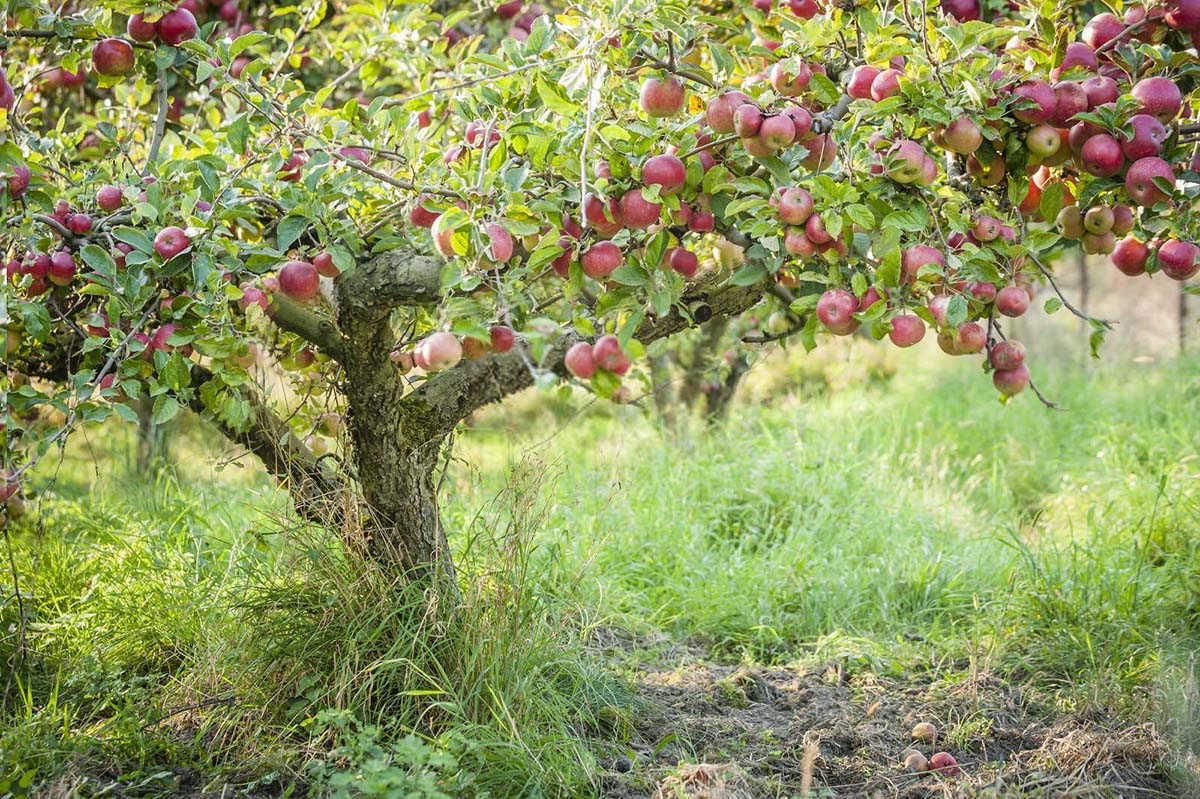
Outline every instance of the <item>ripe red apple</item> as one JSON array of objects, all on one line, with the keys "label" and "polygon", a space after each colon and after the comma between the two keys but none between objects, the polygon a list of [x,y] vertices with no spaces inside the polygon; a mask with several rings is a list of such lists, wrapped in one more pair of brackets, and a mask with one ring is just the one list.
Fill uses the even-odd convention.
[{"label": "ripe red apple", "polygon": [[514,239],[507,229],[496,223],[487,223],[484,231],[488,238],[488,254],[491,260],[496,263],[505,263],[512,257],[514,249]]},{"label": "ripe red apple", "polygon": [[1194,32],[1200,30],[1200,3],[1196,0],[1174,0],[1166,4],[1167,11],[1164,18],[1168,26],[1175,29]]},{"label": "ripe red apple", "polygon": [[888,335],[893,344],[903,348],[912,346],[921,341],[926,333],[925,323],[918,316],[911,314],[901,314],[893,317]]},{"label": "ripe red apple", "polygon": [[1066,45],[1061,63],[1051,71],[1051,78],[1057,81],[1062,74],[1072,69],[1080,69],[1088,71],[1096,71],[1100,66],[1095,52],[1086,44],[1082,42],[1072,42]]},{"label": "ripe red apple", "polygon": [[940,269],[945,267],[945,257],[940,250],[930,245],[918,244],[905,249],[902,254],[901,263],[902,270],[901,279],[903,283],[907,285],[913,283],[917,278],[918,272],[923,266],[932,265]]},{"label": "ripe red apple", "polygon": [[814,203],[811,194],[803,188],[784,188],[778,195],[779,200],[777,209],[779,217],[785,224],[794,225],[803,225],[812,214],[814,209]]},{"label": "ripe red apple", "polygon": [[1026,354],[1025,348],[1021,343],[1014,340],[1006,340],[998,343],[991,348],[988,359],[995,370],[1010,370],[1021,366],[1024,362]]},{"label": "ripe red apple", "polygon": [[600,198],[589,194],[585,199],[583,206],[583,218],[585,226],[594,230],[600,236],[604,238],[610,238],[622,229],[623,221],[618,201],[614,197],[609,200],[607,206]]},{"label": "ripe red apple", "polygon": [[627,355],[621,350],[617,337],[612,335],[604,335],[597,339],[592,349],[597,367],[618,375],[624,375],[630,368],[631,362]]},{"label": "ripe red apple", "polygon": [[135,57],[133,47],[123,39],[111,37],[104,39],[97,43],[93,49],[92,58],[93,68],[97,73],[107,76],[121,76],[129,74],[133,69]]},{"label": "ripe red apple", "polygon": [[971,230],[971,234],[980,242],[989,242],[999,238],[1003,224],[1000,220],[990,216],[979,216]]},{"label": "ripe red apple", "polygon": [[1159,178],[1166,181],[1173,188],[1175,184],[1174,171],[1168,162],[1159,157],[1151,156],[1139,159],[1129,166],[1125,178],[1126,191],[1136,204],[1144,207],[1168,200],[1169,196],[1155,185],[1154,179]]},{"label": "ripe red apple", "polygon": [[626,192],[620,200],[620,207],[621,217],[626,226],[633,228],[646,228],[658,222],[661,214],[661,204],[648,201],[643,197],[641,189],[634,188]]},{"label": "ripe red apple", "polygon": [[903,139],[896,142],[887,152],[885,159],[886,175],[898,183],[911,183],[917,181],[922,175],[926,154],[920,143],[910,139]]},{"label": "ripe red apple", "polygon": [[1116,175],[1121,169],[1124,162],[1121,145],[1114,137],[1106,133],[1101,133],[1088,138],[1080,152],[1080,160],[1085,170],[1098,177],[1110,177]]},{"label": "ripe red apple", "polygon": [[73,279],[76,272],[76,262],[71,252],[64,250],[60,250],[51,255],[47,276],[50,282],[60,286],[67,286]]},{"label": "ripe red apple", "polygon": [[733,113],[733,124],[734,132],[744,139],[753,137],[757,135],[762,123],[762,114],[758,107],[751,103],[744,103],[736,108]]},{"label": "ripe red apple", "polygon": [[808,240],[815,245],[824,245],[832,242],[832,237],[825,228],[823,220],[820,214],[815,212],[809,216],[804,227],[804,233]]},{"label": "ripe red apple", "polygon": [[515,340],[515,333],[512,328],[506,325],[495,325],[490,328],[489,334],[491,347],[495,351],[499,353],[508,352],[514,346]]},{"label": "ripe red apple", "polygon": [[734,113],[739,106],[753,102],[748,96],[738,91],[731,91],[723,94],[708,103],[706,110],[706,120],[710,128],[716,133],[727,134],[734,132]]},{"label": "ripe red apple", "polygon": [[[1010,369],[996,369],[992,375],[994,387],[1003,395],[1007,397],[1013,396],[1024,390],[1029,385],[1030,375],[1026,365],[1022,363]],[[947,754],[945,758],[941,759],[934,769],[952,776],[958,772],[956,761]],[[931,764],[938,759],[938,755],[934,755]]]},{"label": "ripe red apple", "polygon": [[798,17],[802,19],[810,19],[820,12],[820,7],[815,0],[788,0],[788,6],[790,11]]},{"label": "ripe red apple", "polygon": [[964,291],[973,299],[979,302],[986,303],[994,301],[997,291],[995,284],[988,282],[978,281],[974,281],[967,284]]},{"label": "ripe red apple", "polygon": [[1115,103],[1119,96],[1119,88],[1117,83],[1113,78],[1103,75],[1098,75],[1087,79],[1081,84],[1087,96],[1089,108],[1093,109],[1104,104]]},{"label": "ripe red apple", "polygon": [[117,187],[113,185],[104,185],[97,191],[96,200],[98,207],[105,212],[112,212],[118,209],[123,203],[123,196],[121,190]]},{"label": "ripe red apple", "polygon": [[340,271],[334,262],[332,255],[328,252],[322,251],[312,258],[312,264],[316,268],[319,275],[331,278],[335,278],[340,275]]},{"label": "ripe red apple", "polygon": [[766,146],[776,151],[786,148],[794,141],[796,134],[796,127],[791,117],[781,114],[764,119],[760,128],[759,137]]},{"label": "ripe red apple", "polygon": [[91,230],[93,221],[90,215],[79,213],[68,216],[66,224],[67,228],[73,233],[80,235],[85,234]]},{"label": "ripe red apple", "polygon": [[191,242],[185,231],[176,226],[170,226],[161,230],[155,237],[153,246],[157,254],[165,260],[170,260],[188,248]]},{"label": "ripe red apple", "polygon": [[1173,80],[1160,76],[1141,79],[1129,92],[1140,104],[1141,112],[1155,117],[1164,123],[1169,122],[1178,115],[1182,106],[1182,96],[1179,88]]},{"label": "ripe red apple", "polygon": [[316,298],[319,288],[319,274],[315,266],[311,263],[303,261],[288,261],[280,269],[278,275],[279,286],[282,293],[295,300],[307,303]]},{"label": "ripe red apple", "polygon": [[1158,155],[1167,137],[1167,132],[1164,126],[1156,117],[1144,113],[1135,115],[1129,119],[1129,123],[1133,128],[1133,137],[1124,139],[1122,149],[1124,156],[1131,161],[1135,161],[1141,158]]},{"label": "ripe red apple", "polygon": [[667,256],[667,264],[674,271],[686,278],[692,278],[700,268],[697,255],[684,247],[674,247],[669,250]]},{"label": "ripe red apple", "polygon": [[1024,314],[1028,308],[1030,301],[1029,296],[1023,288],[1014,284],[1000,289],[996,296],[995,305],[997,312],[1009,317],[1018,317]]},{"label": "ripe red apple", "polygon": [[802,230],[795,228],[788,228],[785,235],[784,244],[785,250],[792,255],[802,257],[810,257],[816,253],[816,246],[810,241]]},{"label": "ripe red apple", "polygon": [[596,373],[597,365],[592,345],[587,342],[578,342],[569,348],[564,357],[564,365],[571,374],[582,380],[588,380]]},{"label": "ripe red apple", "polygon": [[806,108],[796,105],[791,105],[784,109],[783,115],[789,118],[793,122],[795,130],[794,137],[795,141],[803,143],[807,141],[811,138],[811,131],[813,119],[811,114]]},{"label": "ripe red apple", "polygon": [[1023,122],[1030,124],[1038,124],[1048,121],[1054,113],[1057,105],[1057,97],[1055,91],[1045,82],[1038,80],[1031,80],[1021,84],[1011,92],[1017,107],[1013,112],[1013,116]]},{"label": "ripe red apple", "polygon": [[439,211],[430,210],[425,207],[426,203],[431,201],[431,197],[426,194],[419,195],[410,212],[409,217],[411,223],[420,227],[429,228],[433,225],[440,215]]},{"label": "ripe red apple", "polygon": [[673,155],[656,155],[647,159],[642,166],[642,181],[644,185],[660,185],[660,195],[673,194],[683,187],[686,181],[686,168],[683,162],[677,157]]},{"label": "ripe red apple", "polygon": [[858,311],[864,311],[871,307],[876,303],[886,298],[887,294],[886,290],[881,290],[874,286],[867,288],[862,297],[859,299],[857,307]]},{"label": "ripe red apple", "polygon": [[685,92],[681,83],[672,76],[667,76],[661,79],[654,77],[648,77],[643,83],[640,91],[639,102],[643,111],[652,117],[662,118],[675,116],[683,109],[685,98]]},{"label": "ripe red apple", "polygon": [[969,354],[980,352],[986,344],[986,333],[981,325],[975,322],[968,322],[959,326],[954,341],[955,348],[958,354]]},{"label": "ripe red apple", "polygon": [[709,232],[713,230],[715,226],[715,219],[713,214],[709,211],[695,211],[691,216],[688,223],[689,229],[694,232]]},{"label": "ripe red apple", "polygon": [[1060,81],[1053,86],[1056,98],[1056,104],[1050,122],[1060,127],[1069,125],[1074,115],[1088,110],[1089,104],[1087,92],[1079,83],[1072,81]]},{"label": "ripe red apple", "polygon": [[818,301],[816,311],[818,319],[827,330],[836,335],[848,335],[854,332],[859,326],[859,322],[853,315],[857,309],[858,301],[852,293],[844,289],[830,289],[823,293]]},{"label": "ripe red apple", "polygon": [[966,22],[980,19],[980,0],[942,0],[941,5],[942,9],[960,22]]},{"label": "ripe red apple", "polygon": [[896,69],[889,68],[879,72],[872,81],[870,90],[871,98],[876,101],[881,101],[896,94],[900,91],[900,79],[904,73]]},{"label": "ripe red apple", "polygon": [[11,199],[15,200],[19,199],[23,196],[29,185],[31,177],[30,169],[23,164],[18,163],[13,165],[12,170],[12,174],[8,176],[6,180],[8,193]]},{"label": "ripe red apple", "polygon": [[463,355],[462,346],[458,338],[449,332],[438,331],[425,338],[418,346],[430,371],[440,371],[454,367],[460,362]]},{"label": "ripe red apple", "polygon": [[854,68],[846,87],[846,93],[851,97],[857,99],[872,99],[871,88],[872,83],[881,70],[879,68],[868,65],[861,65]]},{"label": "ripe red apple", "polygon": [[944,147],[953,152],[964,155],[969,155],[975,152],[982,144],[982,134],[977,124],[966,116],[955,119],[942,133],[941,140]]},{"label": "ripe red apple", "polygon": [[1157,259],[1163,273],[1173,279],[1180,281],[1187,280],[1200,271],[1200,251],[1194,243],[1173,239],[1169,239],[1158,248]]},{"label": "ripe red apple", "polygon": [[1105,12],[1097,15],[1088,22],[1081,34],[1081,40],[1094,50],[1098,50],[1110,41],[1121,36],[1125,29],[1125,24],[1113,14]]},{"label": "ripe red apple", "polygon": [[1150,251],[1148,245],[1131,236],[1123,239],[1117,243],[1112,252],[1111,259],[1114,266],[1122,273],[1129,276],[1138,276],[1145,273],[1145,267]]},{"label": "ripe red apple", "polygon": [[166,44],[176,46],[195,37],[198,31],[198,24],[192,13],[184,8],[178,8],[164,15],[157,23],[157,32],[160,39]]},{"label": "ripe red apple", "polygon": [[594,279],[600,279],[610,274],[618,268],[623,261],[623,254],[618,246],[608,241],[601,241],[592,245],[582,256],[581,263],[584,273]]},{"label": "ripe red apple", "polygon": [[769,74],[769,80],[772,86],[780,95],[788,97],[795,97],[804,93],[807,89],[813,73],[811,69],[807,64],[801,63],[797,66],[791,67],[786,67],[781,63],[775,63]]},{"label": "ripe red apple", "polygon": [[8,469],[4,469],[0,474],[0,502],[6,502],[15,496],[20,489],[21,485],[20,480],[15,471]]},{"label": "ripe red apple", "polygon": [[802,159],[801,164],[807,169],[814,172],[824,170],[832,164],[837,154],[837,146],[832,137],[832,132],[817,135],[803,145],[808,149],[808,154]]},{"label": "ripe red apple", "polygon": [[127,24],[127,33],[131,39],[141,42],[152,42],[157,36],[157,28],[155,23],[147,22],[144,18],[144,14],[137,13],[129,17]]},{"label": "ripe red apple", "polygon": [[1122,204],[1116,204],[1112,208],[1114,218],[1111,230],[1116,236],[1123,236],[1130,232],[1134,227],[1135,221],[1132,210],[1128,205]]}]

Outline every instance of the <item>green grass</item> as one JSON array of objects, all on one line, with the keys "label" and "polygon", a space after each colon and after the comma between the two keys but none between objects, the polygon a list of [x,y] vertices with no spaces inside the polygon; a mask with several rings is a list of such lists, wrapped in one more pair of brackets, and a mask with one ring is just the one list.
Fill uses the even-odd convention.
[{"label": "green grass", "polygon": [[[333,538],[295,524],[281,495],[253,469],[211,470],[212,443],[191,428],[176,437],[177,469],[154,482],[129,482],[118,460],[93,463],[82,446],[41,472],[43,499],[13,530],[13,546],[31,624],[0,722],[0,774],[36,773],[37,781],[86,776],[92,789],[114,779],[163,796],[182,789],[172,764],[190,764],[210,787],[290,784],[350,797],[353,773],[397,791],[547,795],[587,794],[594,765],[588,740],[610,734],[609,720],[635,712],[616,665],[599,662],[585,644],[598,624],[706,644],[714,658],[768,662],[839,656],[888,672],[988,670],[1022,683],[1047,710],[1157,720],[1177,738],[1181,754],[1197,748],[1197,649],[1200,633],[1200,364],[1116,365],[1088,372],[1064,367],[1042,380],[1067,413],[1047,411],[1030,396],[1001,407],[983,376],[962,361],[932,369],[905,359],[896,378],[809,402],[745,408],[720,432],[671,438],[624,408],[565,416],[550,430],[527,408],[483,418],[458,444],[444,509],[472,583],[461,611],[433,620],[421,600],[379,572],[348,561]],[[120,432],[91,432],[91,452],[121,450]],[[17,636],[0,637],[0,662],[9,662]],[[17,620],[10,601],[0,607],[5,631]]]}]

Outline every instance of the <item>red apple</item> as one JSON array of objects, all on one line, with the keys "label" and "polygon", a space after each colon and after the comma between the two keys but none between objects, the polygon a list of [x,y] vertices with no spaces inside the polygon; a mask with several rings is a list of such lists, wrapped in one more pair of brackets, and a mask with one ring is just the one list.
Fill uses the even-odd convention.
[{"label": "red apple", "polygon": [[618,246],[608,241],[601,241],[592,245],[582,256],[581,262],[584,273],[595,279],[600,279],[610,274],[618,268],[623,261],[623,254]]},{"label": "red apple", "polygon": [[48,271],[48,278],[51,283],[60,286],[65,286],[72,282],[76,273],[76,264],[73,256],[69,251],[61,250],[51,255]]},{"label": "red apple", "polygon": [[980,146],[983,140],[981,132],[977,124],[968,117],[958,117],[942,133],[941,138],[943,146],[947,149],[959,154],[966,155],[974,153]]},{"label": "red apple", "polygon": [[872,99],[871,88],[872,83],[881,70],[868,64],[855,67],[847,84],[846,93],[851,97],[857,99]]},{"label": "red apple", "polygon": [[661,204],[648,201],[643,197],[641,189],[635,188],[625,192],[620,201],[620,209],[621,217],[626,226],[633,228],[646,228],[658,222],[661,214]]},{"label": "red apple", "polygon": [[121,76],[129,74],[133,69],[135,57],[133,47],[123,39],[110,37],[104,39],[97,43],[93,49],[92,56],[93,69],[99,74],[107,76]]},{"label": "red apple", "polygon": [[918,272],[923,266],[932,265],[943,269],[945,265],[945,258],[942,252],[936,248],[926,244],[918,244],[903,250],[901,261],[902,272],[901,279],[904,284],[912,284],[917,278]]},{"label": "red apple", "polygon": [[649,76],[643,83],[640,91],[639,102],[642,110],[650,116],[662,118],[675,116],[684,108],[685,92],[681,83],[672,76],[667,76],[661,79]]},{"label": "red apple", "polygon": [[1116,175],[1121,169],[1124,162],[1121,145],[1114,137],[1106,133],[1101,133],[1088,138],[1080,152],[1080,159],[1086,171],[1098,177],[1110,177]]},{"label": "red apple", "polygon": [[816,311],[818,319],[825,328],[835,335],[848,335],[856,330],[859,326],[859,321],[852,316],[857,311],[858,301],[852,293],[843,289],[830,289],[823,293],[818,301]]},{"label": "red apple", "polygon": [[334,263],[332,255],[328,252],[323,251],[317,254],[312,260],[312,264],[316,268],[319,275],[331,278],[337,278],[340,274],[340,270]]},{"label": "red apple", "polygon": [[490,328],[489,335],[492,349],[499,353],[503,353],[511,350],[515,342],[515,333],[512,328],[506,325],[495,325]]},{"label": "red apple", "polygon": [[112,212],[118,209],[123,203],[123,196],[121,190],[117,187],[113,185],[104,185],[97,191],[96,200],[98,207],[105,212]]},{"label": "red apple", "polygon": [[170,260],[188,248],[191,242],[185,231],[175,225],[163,229],[156,235],[153,245],[157,254],[165,260]]},{"label": "red apple", "polygon": [[1009,370],[1017,368],[1024,363],[1026,352],[1022,344],[1014,340],[1006,340],[998,343],[991,348],[989,355],[989,360],[994,369],[1001,370]]},{"label": "red apple", "polygon": [[279,269],[278,280],[281,292],[291,298],[300,302],[309,302],[316,298],[319,288],[319,274],[315,266],[311,263],[303,261],[288,261]]},{"label": "red apple", "polygon": [[138,13],[133,15],[128,19],[127,26],[127,33],[131,39],[141,42],[152,42],[157,36],[157,28],[155,23],[147,22],[144,18],[144,14]]},{"label": "red apple", "polygon": [[617,337],[612,335],[604,335],[597,339],[592,349],[593,354],[597,366],[616,375],[624,375],[629,369],[631,365],[630,359],[621,349]]},{"label": "red apple", "polygon": [[1124,139],[1122,149],[1124,156],[1131,161],[1135,161],[1141,158],[1158,155],[1167,137],[1167,132],[1164,126],[1156,117],[1144,113],[1135,115],[1129,119],[1129,123],[1133,128],[1133,137]]},{"label": "red apple", "polygon": [[440,371],[454,367],[460,362],[463,355],[462,344],[453,334],[443,331],[439,331],[427,336],[417,347],[431,371]]},{"label": "red apple", "polygon": [[582,380],[588,380],[595,374],[597,367],[596,361],[592,345],[586,342],[578,342],[569,348],[564,357],[564,365],[571,374]]},{"label": "red apple", "polygon": [[[1022,363],[1010,369],[998,369],[994,371],[992,377],[995,388],[1004,396],[1013,396],[1024,390],[1029,385],[1030,375],[1026,365]],[[937,761],[935,769],[949,775],[957,774],[958,770],[956,763],[953,758],[947,755],[939,760],[939,755],[934,755],[930,765]]]},{"label": "red apple", "polygon": [[926,331],[924,322],[914,314],[900,314],[893,318],[888,335],[893,344],[899,347],[911,347],[922,340]]},{"label": "red apple", "polygon": [[1057,105],[1057,97],[1055,91],[1045,82],[1038,80],[1031,80],[1021,84],[1013,90],[1012,95],[1018,107],[1013,112],[1013,116],[1023,122],[1030,124],[1038,124],[1048,121],[1054,113]]},{"label": "red apple", "polygon": [[673,194],[683,187],[686,181],[686,169],[684,163],[674,155],[656,155],[647,159],[642,166],[642,181],[644,185],[660,185],[660,195]]},{"label": "red apple", "polygon": [[706,110],[706,120],[710,128],[716,133],[727,134],[734,132],[734,113],[739,106],[753,102],[748,96],[739,91],[731,91],[723,94],[708,103]]},{"label": "red apple", "polygon": [[1163,273],[1174,280],[1182,281],[1190,278],[1200,271],[1200,264],[1198,260],[1200,256],[1200,251],[1194,243],[1173,239],[1169,239],[1158,248],[1157,259]]},{"label": "red apple", "polygon": [[1154,179],[1159,178],[1166,181],[1173,188],[1175,184],[1175,175],[1169,163],[1158,157],[1152,156],[1139,159],[1129,166],[1125,176],[1125,188],[1131,199],[1139,206],[1150,206],[1169,199],[1169,195],[1155,185]]},{"label": "red apple", "polygon": [[1182,98],[1180,90],[1176,83],[1168,78],[1159,76],[1141,79],[1131,90],[1131,94],[1140,104],[1140,111],[1155,117],[1164,123],[1169,122],[1178,115],[1182,106]]},{"label": "red apple", "polygon": [[1130,236],[1123,239],[1117,243],[1111,254],[1112,263],[1122,273],[1129,276],[1138,276],[1145,273],[1145,266],[1150,251],[1147,245],[1134,237]]},{"label": "red apple", "polygon": [[1030,301],[1029,297],[1024,289],[1016,285],[1009,285],[999,290],[996,296],[995,305],[997,312],[1009,317],[1018,317],[1024,314],[1028,308]]},{"label": "red apple", "polygon": [[157,23],[157,34],[163,42],[170,45],[178,45],[195,37],[198,31],[197,21],[191,12],[184,8],[178,8],[164,15]]},{"label": "red apple", "polygon": [[667,264],[674,271],[686,278],[692,278],[700,268],[697,255],[684,247],[675,247],[670,249],[667,255]]}]

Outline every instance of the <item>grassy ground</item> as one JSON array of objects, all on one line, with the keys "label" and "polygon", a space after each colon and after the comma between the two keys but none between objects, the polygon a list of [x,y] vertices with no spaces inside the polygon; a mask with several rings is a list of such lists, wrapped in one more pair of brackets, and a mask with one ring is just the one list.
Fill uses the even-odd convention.
[{"label": "grassy ground", "polygon": [[[175,468],[149,483],[130,480],[117,431],[93,431],[41,474],[41,498],[10,532],[28,622],[22,628],[14,601],[3,605],[2,663],[16,656],[0,720],[0,774],[43,795],[304,794],[347,796],[683,795],[784,796],[827,790],[826,795],[1198,795],[1200,594],[1200,362],[1034,372],[1069,412],[1049,412],[1029,397],[1002,408],[984,378],[963,362],[931,368],[914,357],[898,362],[898,374],[802,403],[777,395],[770,407],[746,406],[722,432],[672,437],[623,408],[556,417],[527,405],[481,417],[458,443],[446,493],[446,517],[474,585],[460,611],[435,615],[383,575],[344,560],[335,542],[290,520],[283,496],[249,465],[233,462],[196,428],[177,433]],[[966,770],[961,779],[907,777],[896,767],[913,721],[933,720]]]}]

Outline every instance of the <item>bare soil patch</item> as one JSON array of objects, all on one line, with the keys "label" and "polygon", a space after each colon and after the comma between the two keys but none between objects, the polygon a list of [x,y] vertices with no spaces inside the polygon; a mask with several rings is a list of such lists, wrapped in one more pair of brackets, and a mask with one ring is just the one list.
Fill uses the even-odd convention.
[{"label": "bare soil patch", "polygon": [[[603,758],[602,794],[620,799],[682,797],[713,799],[807,796],[820,797],[1182,797],[1185,789],[1173,783],[1166,762],[1169,746],[1152,725],[1107,726],[1094,719],[1050,717],[1018,687],[981,673],[942,678],[932,674],[893,678],[834,662],[793,668],[763,668],[706,663],[702,651],[672,648],[656,663],[635,666],[633,678],[643,708],[614,737],[626,739]],[[938,750],[951,752],[963,771],[957,776],[906,773],[901,762],[910,746],[929,756]],[[932,721],[939,731],[936,745],[918,744],[909,738],[914,723]]]}]

